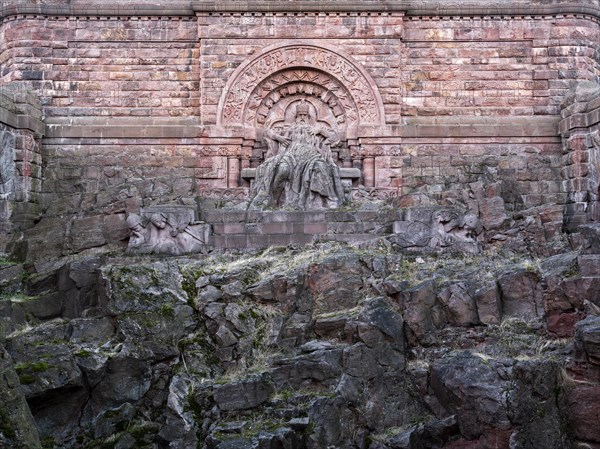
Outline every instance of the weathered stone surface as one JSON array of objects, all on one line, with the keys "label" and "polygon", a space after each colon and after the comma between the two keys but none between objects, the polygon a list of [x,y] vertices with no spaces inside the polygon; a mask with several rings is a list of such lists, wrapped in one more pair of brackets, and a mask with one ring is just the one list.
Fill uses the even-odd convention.
[{"label": "weathered stone surface", "polygon": [[600,254],[600,225],[593,223],[595,224],[588,224],[580,226],[579,229],[582,234],[584,238],[584,253],[589,254]]},{"label": "weathered stone surface", "polygon": [[479,319],[475,300],[471,297],[464,284],[458,283],[449,286],[441,290],[438,296],[442,306],[445,310],[449,324],[456,326],[471,326],[479,323]]},{"label": "weathered stone surface", "polygon": [[485,360],[478,356],[467,353],[461,353],[454,356],[448,357],[434,363],[431,373],[431,384],[434,391],[448,411],[456,414],[461,434],[468,439],[475,439],[486,433],[490,429],[508,429],[511,423],[506,413],[506,399],[503,391],[508,387],[508,382],[502,378],[507,369],[506,365],[494,360]]},{"label": "weathered stone surface", "polygon": [[329,257],[317,265],[312,266],[308,274],[307,283],[308,289],[313,298],[319,298],[320,302],[319,306],[322,312],[331,312],[351,308],[357,305],[360,299],[360,292],[363,288],[363,283],[361,277],[363,269],[359,259],[356,255],[343,254],[336,254]]},{"label": "weathered stone surface", "polygon": [[221,410],[225,411],[242,410],[254,408],[265,402],[272,391],[269,379],[265,376],[256,376],[216,387],[213,392],[215,401]]},{"label": "weathered stone surface", "polygon": [[130,234],[127,252],[133,254],[162,254],[177,255],[187,253],[195,253],[203,251],[210,235],[210,225],[197,221],[195,208],[178,205],[151,206],[143,210],[142,216],[131,213],[127,218],[127,224],[130,229]]},{"label": "weathered stone surface", "polygon": [[575,385],[571,388],[567,390],[567,399],[569,407],[570,423],[574,430],[575,435],[578,439],[596,444],[600,443],[600,431],[596,425],[598,417],[600,413],[600,386],[593,384],[587,385],[583,384],[581,385]]},{"label": "weathered stone surface", "polygon": [[476,305],[478,318],[482,324],[498,324],[501,320],[502,315],[500,291],[496,283],[488,284],[476,290],[473,295]]},{"label": "weathered stone surface", "polygon": [[600,365],[600,317],[594,316],[590,316],[575,325],[575,341],[580,351],[584,353],[589,362],[595,364]]},{"label": "weathered stone surface", "polygon": [[7,447],[25,447],[34,449],[41,447],[37,427],[24,396],[19,387],[20,385],[19,378],[14,366],[12,359],[4,347],[0,347],[0,392],[3,398],[2,405],[0,405],[0,445]]},{"label": "weathered stone surface", "polygon": [[567,426],[565,414],[561,409],[564,394],[561,389],[562,380],[559,366],[554,363],[550,362],[532,360],[519,362],[512,368],[513,386],[508,394],[507,402],[508,414],[512,423],[519,426],[518,430],[510,438],[520,447],[536,447],[561,448],[568,444],[569,436],[566,430]]},{"label": "weathered stone surface", "polygon": [[534,271],[523,269],[516,269],[503,274],[498,279],[498,281],[502,296],[502,311],[503,315],[518,317],[529,318],[541,317],[543,314],[543,309],[541,295],[541,290],[539,287],[539,275]]},{"label": "weathered stone surface", "polygon": [[193,446],[199,444],[196,432],[198,431],[194,416],[189,407],[189,397],[192,390],[192,381],[189,377],[177,375],[173,377],[169,386],[169,395],[167,401],[167,405],[168,409],[165,426],[160,429],[159,436],[166,441],[168,441],[172,447],[179,447],[183,448]]},{"label": "weathered stone surface", "polygon": [[431,208],[411,208],[405,217],[405,221],[395,221],[393,229],[394,234],[390,239],[393,243],[410,252],[444,251],[450,250],[475,254],[480,249],[477,243],[477,237],[481,230],[481,225],[477,216],[454,209],[435,207]]},{"label": "weathered stone surface", "polygon": [[321,385],[327,387],[335,385],[337,380],[342,373],[342,351],[339,347],[330,349],[319,350],[303,355],[291,358],[284,358],[276,361],[275,365],[270,374],[276,389],[280,390],[286,387],[290,387],[296,389],[306,388],[317,385]]},{"label": "weathered stone surface", "polygon": [[407,329],[407,337],[409,342],[413,345],[419,343],[425,345],[432,345],[436,340],[435,330],[437,324],[443,320],[441,308],[436,307],[436,291],[435,284],[429,280],[423,283],[402,292],[403,302],[403,314]]},{"label": "weathered stone surface", "polygon": [[[22,387],[42,438],[54,438],[56,445],[99,447],[109,441],[118,447],[167,445],[184,449],[201,443],[212,449],[219,447],[364,448],[402,448],[565,447],[580,441],[597,445],[591,418],[597,411],[582,399],[597,382],[597,355],[594,348],[595,316],[574,325],[584,307],[592,312],[596,296],[594,278],[580,276],[577,251],[537,261],[507,249],[466,256],[436,255],[406,256],[385,243],[371,243],[359,248],[328,243],[311,248],[279,248],[257,253],[206,255],[190,257],[82,257],[28,267],[21,288],[37,294],[64,294],[85,305],[60,311],[62,318],[35,318],[25,316],[22,308],[0,307],[5,318],[21,316],[5,342],[21,375],[34,374],[39,378]],[[557,330],[552,317],[572,315],[576,336],[557,339],[546,331]],[[65,367],[57,372],[38,361]]]}]

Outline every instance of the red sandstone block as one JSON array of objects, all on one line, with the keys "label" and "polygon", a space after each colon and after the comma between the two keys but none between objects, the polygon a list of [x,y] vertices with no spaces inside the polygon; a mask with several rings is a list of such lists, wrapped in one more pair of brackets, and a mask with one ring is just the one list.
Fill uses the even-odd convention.
[{"label": "red sandstone block", "polygon": [[270,245],[275,246],[286,246],[290,244],[292,239],[291,238],[291,234],[279,234],[275,235],[268,235],[269,239]]},{"label": "red sandstone block", "polygon": [[267,222],[299,222],[303,220],[305,212],[295,211],[273,211],[273,212],[266,214],[263,221]]},{"label": "red sandstone block", "polygon": [[245,225],[245,229],[244,233],[250,236],[251,235],[261,235],[261,232],[259,228],[258,223],[246,223]]},{"label": "red sandstone block", "polygon": [[218,248],[225,248],[226,246],[226,237],[223,235],[213,235],[213,245]]},{"label": "red sandstone block", "polygon": [[[203,210],[205,211],[201,211],[201,219],[207,222],[213,223],[214,224],[219,223],[223,223],[224,221],[224,215],[222,211],[214,210]],[[222,233],[222,227],[221,229],[220,227],[221,231]]]},{"label": "red sandstone block", "polygon": [[304,223],[303,230],[304,234],[321,234],[326,233],[328,229],[328,225],[327,223],[323,221],[324,222],[314,223]]},{"label": "red sandstone block", "polygon": [[304,223],[317,223],[324,222],[326,221],[325,214],[324,212],[306,212],[304,215]]},{"label": "red sandstone block", "polygon": [[270,236],[266,235],[248,235],[247,240],[247,244],[248,248],[255,249],[267,248],[270,244]]},{"label": "red sandstone block", "polygon": [[376,236],[369,234],[333,234],[329,235],[321,236],[321,240],[328,241],[333,241],[355,243],[366,242],[374,239]]},{"label": "red sandstone block", "polygon": [[223,226],[223,231],[221,231],[225,234],[245,234],[246,232],[246,227],[245,223],[224,223]]},{"label": "red sandstone block", "polygon": [[283,222],[277,222],[275,223],[260,223],[258,226],[260,232],[264,234],[288,234],[293,232],[293,223]]},{"label": "red sandstone block", "polygon": [[304,234],[304,229],[305,224],[302,222],[294,222],[293,224],[292,222],[293,229],[292,234]]},{"label": "red sandstone block", "polygon": [[326,227],[326,233],[331,234],[353,234],[357,233],[362,232],[362,227],[360,223],[348,222],[329,222]]},{"label": "red sandstone block", "polygon": [[303,246],[312,244],[315,240],[315,236],[311,234],[297,234],[295,233],[290,235],[290,244]]},{"label": "red sandstone block", "polygon": [[246,235],[225,235],[225,247],[232,249],[242,249],[247,247],[248,243]]}]

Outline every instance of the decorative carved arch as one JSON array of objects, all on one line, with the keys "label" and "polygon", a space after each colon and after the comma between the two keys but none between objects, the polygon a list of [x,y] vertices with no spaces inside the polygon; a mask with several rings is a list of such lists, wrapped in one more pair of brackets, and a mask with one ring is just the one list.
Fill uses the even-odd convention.
[{"label": "decorative carved arch", "polygon": [[310,69],[296,69],[292,68],[278,72],[266,78],[254,90],[247,103],[242,115],[242,123],[251,126],[263,126],[273,106],[286,97],[297,95],[304,95],[328,106],[337,124],[357,123],[358,117],[358,108],[348,90],[334,78],[327,74],[318,70]]},{"label": "decorative carved arch", "polygon": [[293,85],[311,85],[320,90],[320,99],[338,108],[333,115],[354,121],[353,125],[381,126],[385,124],[383,104],[377,88],[373,80],[366,71],[349,57],[341,55],[335,50],[324,46],[293,42],[269,46],[249,61],[243,63],[236,69],[226,84],[219,102],[217,118],[217,126],[239,126],[254,127],[260,124],[259,118],[266,116],[265,109],[274,92],[277,93],[282,84]]}]

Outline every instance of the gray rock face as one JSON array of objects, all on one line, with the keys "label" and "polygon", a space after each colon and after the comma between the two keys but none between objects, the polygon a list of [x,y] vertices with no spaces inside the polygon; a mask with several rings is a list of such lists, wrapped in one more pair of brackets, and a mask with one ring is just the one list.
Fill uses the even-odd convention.
[{"label": "gray rock face", "polygon": [[434,391],[446,408],[452,413],[456,415],[461,434],[468,439],[477,439],[490,429],[509,429],[511,424],[506,412],[506,400],[504,392],[508,387],[508,382],[502,379],[503,374],[511,367],[493,360],[484,361],[481,357],[467,353],[460,353],[453,357],[446,358],[434,363],[431,373],[431,384]]},{"label": "gray rock face", "polygon": [[577,323],[575,329],[575,344],[585,356],[589,362],[596,365],[600,365],[600,317],[594,316],[590,316],[585,319]]},{"label": "gray rock face", "polygon": [[0,346],[0,394],[3,398],[0,407],[0,447],[19,447],[36,449],[41,447],[37,427],[23,394],[19,387],[20,382],[11,357],[4,347]]},{"label": "gray rock face", "polygon": [[502,295],[502,309],[504,315],[516,317],[530,318],[541,317],[543,312],[541,289],[539,285],[539,275],[535,272],[522,269],[517,271],[512,270],[500,276],[498,281]]},{"label": "gray rock face", "polygon": [[251,409],[257,407],[266,401],[273,390],[267,376],[254,376],[249,378],[220,386],[216,386],[213,393],[215,401],[222,411],[230,411]]}]

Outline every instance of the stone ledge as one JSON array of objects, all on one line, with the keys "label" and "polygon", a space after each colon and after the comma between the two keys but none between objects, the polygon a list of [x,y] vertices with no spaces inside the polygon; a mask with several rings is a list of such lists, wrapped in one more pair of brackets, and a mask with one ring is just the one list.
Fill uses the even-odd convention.
[{"label": "stone ledge", "polygon": [[[432,137],[556,137],[559,133],[559,117],[545,117],[524,116],[520,117],[498,118],[491,120],[486,117],[452,117],[445,120],[439,117],[407,118],[405,124],[385,127],[376,130],[360,129],[360,138],[385,140],[396,144],[399,136],[407,138]],[[114,138],[189,138],[204,137],[234,139],[241,139],[243,134],[242,128],[237,129],[201,125],[197,118],[175,119],[145,118],[124,118],[89,117],[77,119],[55,119],[46,121],[47,138],[84,138],[91,137]],[[597,114],[599,111],[593,111],[588,114]]]},{"label": "stone ledge", "polygon": [[202,137],[202,128],[200,127],[173,125],[147,125],[142,124],[135,126],[111,125],[104,126],[96,125],[47,125],[47,137],[50,138],[193,138]]},{"label": "stone ledge", "polygon": [[44,123],[30,116],[26,115],[15,114],[0,106],[0,122],[16,129],[27,129],[32,131],[39,136],[46,134],[46,127]]},{"label": "stone ledge", "polygon": [[360,2],[347,0],[329,1],[294,1],[274,0],[270,1],[234,0],[192,2],[188,0],[171,0],[167,5],[157,0],[118,1],[102,0],[91,3],[85,0],[57,0],[50,5],[38,3],[34,0],[5,0],[0,9],[0,17],[5,17],[23,14],[74,16],[192,16],[196,13],[224,12],[231,13],[256,12],[332,12],[365,13],[396,12],[416,16],[508,16],[570,14],[582,14],[600,17],[600,7],[597,1],[551,0],[510,1],[492,5],[488,0],[472,0],[465,2],[450,0],[406,0],[401,2],[388,0],[373,0]]},{"label": "stone ledge", "polygon": [[394,221],[403,219],[403,214],[402,210],[394,210],[390,209],[385,211],[343,211],[339,210],[307,211],[256,211],[252,210],[246,211],[237,211],[205,210],[201,212],[201,220],[212,224],[235,223],[243,224],[250,223],[284,223],[289,222],[300,223],[347,222],[372,222],[391,223]]},{"label": "stone ledge", "polygon": [[[340,168],[340,178],[345,179],[359,179],[361,175],[360,169],[356,168]],[[241,177],[246,180],[255,179],[256,175],[256,168],[245,168],[241,170]]]}]

